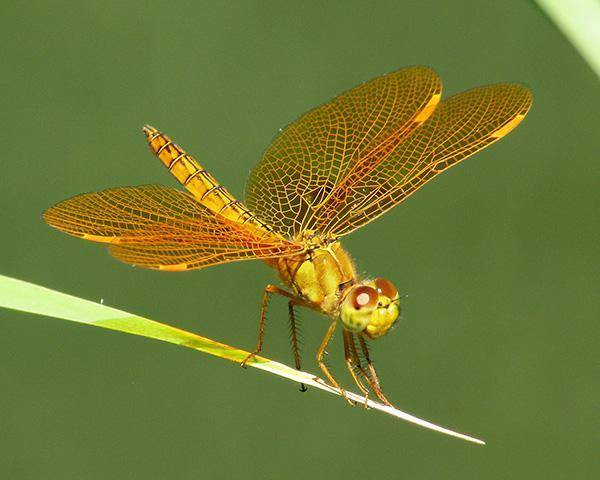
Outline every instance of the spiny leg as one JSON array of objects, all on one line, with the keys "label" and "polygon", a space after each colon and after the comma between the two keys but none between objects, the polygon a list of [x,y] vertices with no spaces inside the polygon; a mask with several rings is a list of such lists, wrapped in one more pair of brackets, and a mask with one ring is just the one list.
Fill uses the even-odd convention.
[{"label": "spiny leg", "polygon": [[359,334],[358,337],[360,346],[364,357],[367,364],[368,372],[364,372],[364,370],[361,372],[378,398],[386,405],[393,407],[390,401],[386,398],[381,389],[379,380],[374,367],[371,360],[367,344],[362,335]]},{"label": "spiny leg", "polygon": [[261,351],[263,342],[267,308],[270,294],[276,294],[295,300],[297,300],[295,296],[288,292],[272,284],[268,284],[265,288],[261,307],[259,327],[259,331],[256,349],[243,360],[240,365],[245,368],[247,362],[256,356]]},{"label": "spiny leg", "polygon": [[365,399],[364,407],[367,408],[367,404],[369,393],[368,389],[364,385],[356,373],[355,368],[362,372],[362,367],[356,349],[351,332],[344,330],[343,332],[344,350],[347,367],[356,384],[364,395]]},{"label": "spiny leg", "polygon": [[339,384],[331,374],[328,368],[323,361],[323,357],[328,344],[332,337],[337,325],[337,321],[333,321],[330,325],[324,338],[317,352],[317,361],[322,371],[325,375],[331,384],[338,389],[340,393],[346,400],[350,405],[355,405],[347,396],[345,390],[341,388]]},{"label": "spiny leg", "polygon": [[[381,390],[378,378],[370,359],[368,349],[365,341],[361,345],[361,351],[363,356],[367,362],[369,367],[368,371],[363,367],[362,360],[356,347],[356,343],[354,338],[354,334],[350,334],[349,339],[350,351],[354,359],[358,371],[367,382],[370,388],[382,402],[389,406],[392,406],[390,402],[386,399]],[[367,402],[365,402],[365,408],[368,408]]]},{"label": "spiny leg", "polygon": [[[290,329],[294,359],[295,363],[295,368],[300,371],[301,369],[300,353],[299,348],[297,324],[296,317],[294,309],[294,305],[298,304],[297,300],[290,300],[288,303],[289,318],[290,324]],[[300,391],[304,392],[307,391],[307,387],[302,383],[300,383]]]}]

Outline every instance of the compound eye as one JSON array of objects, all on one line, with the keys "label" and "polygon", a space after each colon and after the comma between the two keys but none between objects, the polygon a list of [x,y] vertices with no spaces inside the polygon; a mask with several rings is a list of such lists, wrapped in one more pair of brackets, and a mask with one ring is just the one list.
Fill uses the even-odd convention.
[{"label": "compound eye", "polygon": [[396,298],[398,294],[396,287],[389,281],[385,279],[381,278],[377,278],[374,282],[378,292],[392,300]]},{"label": "compound eye", "polygon": [[378,295],[377,291],[373,288],[365,285],[356,287],[351,293],[350,292],[352,305],[356,310],[366,307],[373,308],[377,305]]}]

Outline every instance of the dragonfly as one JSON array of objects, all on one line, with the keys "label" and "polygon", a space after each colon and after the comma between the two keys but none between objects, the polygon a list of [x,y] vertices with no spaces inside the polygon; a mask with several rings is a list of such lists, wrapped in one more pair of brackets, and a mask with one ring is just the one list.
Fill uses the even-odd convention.
[{"label": "dragonfly", "polygon": [[528,87],[515,83],[502,83],[474,88],[442,100],[442,83],[431,67],[413,66],[382,75],[348,90],[281,129],[250,174],[246,187],[245,203],[237,199],[190,155],[163,133],[150,125],[142,128],[150,148],[185,190],[159,185],[114,188],[79,195],[56,204],[44,212],[44,221],[65,233],[91,241],[108,244],[109,253],[118,260],[140,267],[166,271],[187,271],[235,261],[260,259],[277,272],[280,283],[265,286],[260,312],[257,344],[242,365],[262,351],[269,298],[275,294],[287,299],[295,368],[301,368],[296,309],[304,306],[328,317],[329,325],[315,358],[326,379],[350,402],[345,390],[332,374],[324,358],[335,331],[341,326],[346,366],[354,382],[367,398],[370,392],[386,405],[392,405],[384,394],[370,354],[370,342],[387,334],[399,318],[401,297],[395,285],[385,278],[361,276],[348,252],[341,246],[341,239],[387,212],[441,173],[507,135],[526,117],[533,99]]}]

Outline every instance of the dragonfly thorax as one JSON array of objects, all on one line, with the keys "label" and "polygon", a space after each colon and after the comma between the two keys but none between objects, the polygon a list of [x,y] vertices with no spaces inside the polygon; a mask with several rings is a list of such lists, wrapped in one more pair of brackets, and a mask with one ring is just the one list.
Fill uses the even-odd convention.
[{"label": "dragonfly thorax", "polygon": [[317,232],[313,230],[305,230],[296,236],[294,240],[298,243],[306,246],[309,251],[313,251],[321,248],[326,249],[331,245],[336,242],[336,238],[330,235],[326,234],[325,235]]},{"label": "dragonfly thorax", "polygon": [[267,261],[277,270],[282,281],[293,290],[296,295],[316,310],[332,317],[338,317],[343,287],[356,283],[356,273],[354,265],[349,255],[337,241],[325,246],[316,246],[304,253],[288,257],[282,257]]}]

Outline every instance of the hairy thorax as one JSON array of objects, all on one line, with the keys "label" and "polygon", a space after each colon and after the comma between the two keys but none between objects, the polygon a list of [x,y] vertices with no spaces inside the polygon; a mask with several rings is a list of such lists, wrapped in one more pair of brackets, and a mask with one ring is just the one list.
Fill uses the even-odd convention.
[{"label": "hairy thorax", "polygon": [[355,282],[356,274],[354,265],[349,255],[337,241],[325,241],[313,236],[311,246],[307,252],[289,257],[284,257],[267,260],[267,263],[277,270],[282,281],[297,295],[316,309],[330,316],[337,316],[339,309],[340,295],[343,288]]}]

